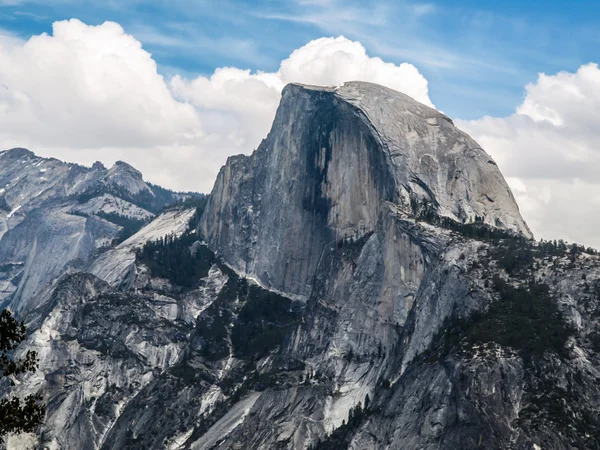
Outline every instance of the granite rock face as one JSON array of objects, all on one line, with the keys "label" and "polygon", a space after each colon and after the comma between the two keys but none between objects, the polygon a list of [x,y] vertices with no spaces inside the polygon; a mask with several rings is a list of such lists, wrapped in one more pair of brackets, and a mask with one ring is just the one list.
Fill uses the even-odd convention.
[{"label": "granite rock face", "polygon": [[219,174],[202,221],[201,230],[213,247],[238,270],[257,278],[265,286],[305,298],[310,297],[312,279],[328,245],[349,236],[357,239],[376,228],[389,203],[408,211],[426,201],[441,215],[463,222],[473,222],[478,215],[487,224],[531,237],[511,193],[495,163],[469,136],[457,129],[447,117],[401,93],[370,83],[352,82],[336,88],[290,85],[285,88],[271,132],[252,156],[233,156]]},{"label": "granite rock face", "polygon": [[[198,210],[181,207],[161,213],[128,240],[89,257],[44,285],[43,294],[35,302],[20,298],[21,312],[33,332],[19,351],[38,350],[41,370],[19,381],[15,393],[41,392],[48,404],[48,416],[37,443],[51,449],[99,448],[104,449],[404,449],[600,449],[600,257],[593,250],[557,243],[535,243],[497,166],[473,140],[452,125],[447,117],[397,92],[367,83],[354,82],[331,88],[291,85],[286,87],[271,132],[252,156],[231,157],[220,173],[198,223]],[[33,228],[13,241],[16,254],[43,232],[60,242],[60,231],[48,225]],[[2,274],[22,270],[19,257]],[[18,437],[9,438],[8,447],[18,448]],[[106,204],[96,196],[91,208]]]},{"label": "granite rock face", "polygon": [[117,162],[110,170],[98,163],[89,168],[52,159],[38,157],[29,150],[17,148],[0,152],[0,282],[0,303],[17,311],[25,311],[37,307],[38,298],[47,287],[64,272],[85,264],[99,251],[111,246],[112,241],[118,237],[123,228],[121,219],[136,220],[141,225],[151,219],[165,204],[175,202],[184,196],[147,184],[143,179],[141,173],[124,162]]}]

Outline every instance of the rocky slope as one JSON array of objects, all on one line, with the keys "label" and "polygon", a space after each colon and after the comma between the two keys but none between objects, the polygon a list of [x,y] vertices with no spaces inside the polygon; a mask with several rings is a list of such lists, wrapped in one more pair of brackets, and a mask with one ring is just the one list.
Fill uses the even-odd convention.
[{"label": "rocky slope", "polygon": [[146,183],[139,172],[124,162],[118,162],[108,170],[98,162],[90,168],[38,157],[28,150],[18,148],[0,152],[0,303],[16,311],[33,309],[41,292],[60,275],[72,267],[83,265],[100,250],[111,246],[112,241],[125,237],[122,232],[138,229],[166,205],[185,197]]},{"label": "rocky slope", "polygon": [[[448,118],[400,93],[368,83],[352,82],[333,88],[292,85],[286,87],[271,132],[253,155],[231,157],[220,173],[204,210],[179,208],[163,213],[126,241],[55,274],[34,303],[16,292],[6,297],[30,322],[32,334],[20,351],[34,348],[41,354],[40,370],[17,385],[16,393],[42,392],[49,406],[38,444],[47,448],[292,449],[392,449],[403,448],[600,449],[600,424],[596,413],[600,405],[600,260],[595,251],[561,243],[535,243],[496,164],[472,139],[454,127]],[[37,228],[14,242],[30,245],[42,231]],[[59,242],[61,233],[71,235],[60,226],[47,233]],[[7,446],[16,448],[24,439],[11,437]]]}]

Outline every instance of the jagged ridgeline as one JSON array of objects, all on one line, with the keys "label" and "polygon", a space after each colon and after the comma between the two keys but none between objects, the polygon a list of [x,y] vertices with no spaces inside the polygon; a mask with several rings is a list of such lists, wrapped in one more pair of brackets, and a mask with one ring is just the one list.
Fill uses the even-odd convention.
[{"label": "jagged ridgeline", "polygon": [[[446,116],[386,87],[353,81],[337,87],[290,85],[285,88],[271,131],[252,155],[229,157],[208,197],[172,193],[175,205],[164,208],[163,195],[129,167],[80,169],[13,150],[0,154],[0,183],[6,183],[6,207],[0,207],[4,233],[0,242],[0,279],[6,288],[3,300],[29,321],[31,334],[20,351],[38,350],[41,369],[15,387],[15,393],[41,392],[48,406],[44,427],[30,441],[51,449],[389,449],[600,449],[600,258],[595,250],[559,241],[535,242],[494,160]],[[60,260],[59,268],[27,258],[32,251],[40,259],[40,242]],[[9,181],[17,177],[29,179],[27,189]],[[37,192],[51,185],[52,196]],[[25,192],[28,203],[15,202]]]},{"label": "jagged ridgeline", "polygon": [[0,293],[0,303],[17,311],[36,309],[39,295],[61,275],[72,268],[87,270],[85,266],[96,258],[98,254],[126,240],[163,211],[176,207],[204,206],[206,195],[191,193],[176,193],[145,182],[140,172],[122,161],[108,169],[98,162],[90,168],[39,157],[27,150],[19,148],[0,152],[0,253],[0,262],[12,265],[3,278]]}]

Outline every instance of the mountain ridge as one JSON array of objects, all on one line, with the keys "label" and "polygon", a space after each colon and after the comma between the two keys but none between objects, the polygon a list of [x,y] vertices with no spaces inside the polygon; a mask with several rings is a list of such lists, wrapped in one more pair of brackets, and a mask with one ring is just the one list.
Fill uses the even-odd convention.
[{"label": "mountain ridge", "polygon": [[89,168],[77,164],[65,163],[54,158],[43,158],[26,149],[17,148],[0,152],[0,193],[4,207],[0,211],[0,259],[12,263],[20,263],[3,275],[0,303],[17,310],[31,308],[30,303],[44,287],[73,263],[79,264],[91,257],[100,249],[110,244],[114,240],[121,240],[152,217],[166,205],[189,198],[190,194],[178,194],[146,183],[143,179],[141,173],[126,163],[119,162],[109,169],[97,164]]},{"label": "mountain ridge", "polygon": [[[309,280],[320,257],[321,247],[348,234],[357,238],[375,227],[386,201],[410,211],[424,202],[431,204],[438,214],[459,221],[473,222],[477,216],[489,225],[533,236],[520,215],[512,194],[495,164],[488,163],[491,159],[483,150],[475,152],[476,143],[445,120],[442,125],[430,125],[427,120],[445,116],[405,95],[370,83],[352,82],[339,87],[318,88],[289,85],[284,89],[272,130],[252,156],[235,156],[219,173],[199,229],[211,245],[225,256],[237,270],[254,277],[270,288],[301,297],[309,295]],[[289,233],[302,236],[308,231],[307,240],[316,242],[302,247],[287,247],[285,235],[279,235],[280,242],[270,248],[261,247],[260,234]],[[304,262],[288,269],[295,274],[300,273],[300,280],[292,280],[282,272],[286,271],[286,260],[290,258]],[[379,112],[365,99],[384,97],[394,102],[385,101]],[[259,215],[262,202],[269,204],[269,214]],[[382,119],[389,114],[395,121],[393,126]],[[465,172],[475,178],[474,182],[464,181]],[[338,135],[345,136],[342,141],[336,140]],[[238,224],[245,230],[234,230]]]},{"label": "mountain ridge", "polygon": [[[20,350],[38,349],[41,369],[15,387],[17,393],[41,392],[50,407],[38,443],[49,448],[290,449],[498,448],[515,450],[585,448],[600,449],[600,422],[594,412],[600,408],[600,259],[597,252],[572,245],[534,241],[495,162],[440,114],[386,88],[352,82],[338,87],[313,88],[291,85],[285,89],[271,132],[252,156],[231,156],[220,172],[205,206],[181,206],[165,211],[124,242],[93,254],[46,284],[42,308],[32,311],[33,302],[21,311],[32,324],[31,334]],[[23,227],[23,235],[10,244],[25,246],[37,233]],[[59,235],[60,227],[53,227],[45,239]]]}]

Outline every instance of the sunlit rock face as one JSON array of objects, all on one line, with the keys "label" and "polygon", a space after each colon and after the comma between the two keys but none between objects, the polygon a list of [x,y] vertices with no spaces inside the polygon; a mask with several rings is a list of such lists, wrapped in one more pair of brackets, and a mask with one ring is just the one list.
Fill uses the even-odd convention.
[{"label": "sunlit rock face", "polygon": [[[222,169],[204,210],[186,206],[166,208],[123,243],[110,242],[97,252],[92,242],[110,233],[96,228],[72,244],[78,227],[107,222],[97,208],[125,208],[143,218],[149,201],[144,187],[130,197],[138,172],[127,166],[120,177],[95,164],[103,180],[118,180],[118,188],[93,191],[94,195],[35,222],[26,214],[0,241],[0,264],[7,264],[0,274],[15,289],[5,297],[30,324],[31,334],[19,351],[34,349],[40,353],[40,369],[13,388],[18,394],[41,392],[49,410],[37,442],[50,449],[315,449],[542,449],[600,448],[600,370],[600,258],[590,250],[534,242],[496,165],[483,150],[444,115],[392,90],[368,83],[354,82],[335,87],[287,86],[270,133],[253,155],[231,157]],[[27,270],[24,255],[41,239],[64,259],[78,259],[67,269]],[[39,297],[16,293],[20,271],[38,274]],[[14,197],[9,197],[6,216],[15,208]],[[14,253],[2,253],[4,238]]]},{"label": "sunlit rock face", "polygon": [[214,249],[220,252],[235,268],[256,278],[265,285],[289,294],[307,298],[311,294],[313,277],[327,247],[345,237],[359,238],[374,230],[388,210],[388,202],[409,211],[412,203],[429,202],[439,214],[464,222],[473,222],[478,215],[487,224],[531,236],[508,187],[493,160],[469,136],[457,129],[447,117],[401,93],[370,83],[352,82],[336,88],[290,85],[285,88],[271,132],[253,155],[232,157],[220,172],[200,228]]},{"label": "sunlit rock face", "polygon": [[117,162],[109,170],[98,162],[90,168],[64,162],[51,158],[40,158],[27,149],[16,148],[0,152],[0,262],[3,268],[0,272],[0,302],[16,311],[27,311],[38,306],[38,300],[47,286],[65,272],[84,265],[100,250],[110,247],[113,240],[119,236],[122,226],[114,221],[114,216],[136,220],[141,223],[149,221],[165,204],[174,202],[183,196],[149,185],[144,181],[140,172],[123,162]]}]

